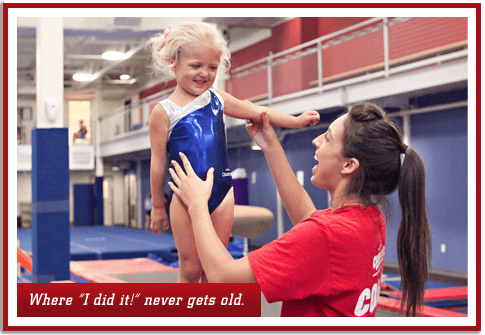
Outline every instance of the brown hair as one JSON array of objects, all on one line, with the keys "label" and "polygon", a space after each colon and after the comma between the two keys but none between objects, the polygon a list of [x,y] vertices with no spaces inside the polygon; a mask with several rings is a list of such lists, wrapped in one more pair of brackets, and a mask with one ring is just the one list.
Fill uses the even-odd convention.
[{"label": "brown hair", "polygon": [[[384,111],[376,105],[371,103],[358,103],[349,110],[345,128],[342,155],[348,158],[356,158],[359,162],[359,169],[349,186],[348,193],[359,195],[366,205],[381,204],[389,205],[386,196],[398,188],[399,192],[399,198],[402,214],[397,240],[398,263],[400,268],[402,293],[401,312],[406,309],[406,315],[416,316],[417,310],[422,306],[423,302],[425,284],[427,279],[431,248],[431,240],[425,204],[425,174],[423,164],[417,152],[404,144],[398,126],[389,119]],[[401,154],[404,154],[404,159],[401,167]]]}]

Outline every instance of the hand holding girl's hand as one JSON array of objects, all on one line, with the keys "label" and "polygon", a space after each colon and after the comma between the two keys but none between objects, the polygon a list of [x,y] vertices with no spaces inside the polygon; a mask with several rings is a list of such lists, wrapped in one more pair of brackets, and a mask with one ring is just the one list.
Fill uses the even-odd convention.
[{"label": "hand holding girl's hand", "polygon": [[272,126],[271,126],[269,118],[265,110],[261,114],[261,120],[255,122],[251,120],[246,120],[246,129],[248,133],[261,148],[263,151],[266,150],[276,143],[279,143],[277,136]]},{"label": "hand holding girl's hand", "polygon": [[302,114],[298,116],[302,125],[301,127],[308,125],[314,126],[314,125],[318,124],[318,123],[320,119],[320,115],[318,112],[314,111],[307,111]]},{"label": "hand holding girl's hand", "polygon": [[207,176],[205,181],[201,180],[194,171],[187,157],[182,152],[180,154],[186,173],[185,173],[180,165],[176,162],[172,161],[174,168],[170,168],[169,171],[175,183],[169,182],[169,185],[172,190],[183,202],[189,209],[199,205],[204,204],[206,208],[212,191],[214,172],[213,168],[209,169]]}]

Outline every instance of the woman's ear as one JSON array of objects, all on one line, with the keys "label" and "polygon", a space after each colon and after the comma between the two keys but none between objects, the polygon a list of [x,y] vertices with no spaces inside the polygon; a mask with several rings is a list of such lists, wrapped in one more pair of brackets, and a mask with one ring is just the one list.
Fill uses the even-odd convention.
[{"label": "woman's ear", "polygon": [[359,161],[355,158],[352,158],[348,159],[343,168],[341,172],[344,174],[348,175],[353,174],[357,172],[360,166],[360,165]]}]

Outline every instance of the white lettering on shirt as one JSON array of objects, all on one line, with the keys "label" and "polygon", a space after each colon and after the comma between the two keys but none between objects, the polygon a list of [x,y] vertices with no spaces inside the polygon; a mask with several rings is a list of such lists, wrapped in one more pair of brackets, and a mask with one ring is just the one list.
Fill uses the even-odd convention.
[{"label": "white lettering on shirt", "polygon": [[372,287],[372,292],[369,288],[365,288],[360,295],[355,308],[354,313],[357,317],[365,315],[368,311],[373,312],[377,306],[380,293],[380,279],[379,282],[374,284]]},{"label": "white lettering on shirt", "polygon": [[[363,316],[368,312],[372,313],[377,306],[380,293],[380,276],[378,282],[373,285],[371,289],[366,287],[361,293],[356,304],[354,312],[355,316]],[[373,278],[381,273],[381,269],[383,265],[385,252],[385,246],[381,245],[379,249],[378,254],[373,258],[373,262],[372,267],[375,272]]]},{"label": "white lettering on shirt", "polygon": [[385,251],[385,246],[381,245],[378,253],[375,257],[374,255],[373,264],[373,268],[374,270],[378,270],[383,263],[384,259]]}]

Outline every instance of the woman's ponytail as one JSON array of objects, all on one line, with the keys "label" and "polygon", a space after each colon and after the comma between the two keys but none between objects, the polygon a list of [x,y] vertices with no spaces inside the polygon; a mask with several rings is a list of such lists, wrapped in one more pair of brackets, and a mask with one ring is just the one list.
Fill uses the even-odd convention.
[{"label": "woman's ponytail", "polygon": [[423,303],[425,285],[428,275],[428,269],[430,261],[431,249],[431,239],[426,210],[425,197],[425,177],[423,164],[418,154],[411,148],[403,145],[404,160],[402,165],[398,184],[399,194],[399,199],[402,215],[397,241],[398,260],[400,269],[402,294],[401,307],[401,311],[405,310],[407,316],[417,316],[416,315]]}]

